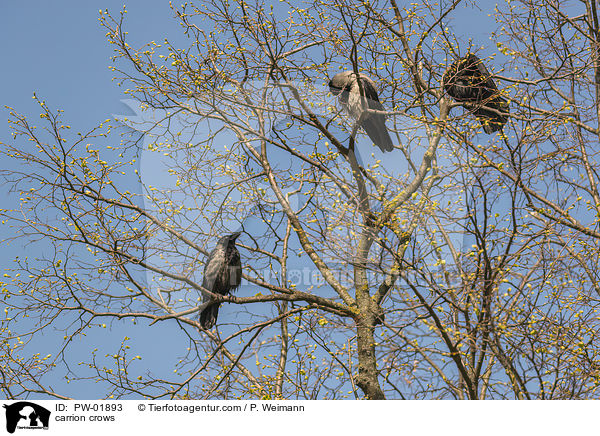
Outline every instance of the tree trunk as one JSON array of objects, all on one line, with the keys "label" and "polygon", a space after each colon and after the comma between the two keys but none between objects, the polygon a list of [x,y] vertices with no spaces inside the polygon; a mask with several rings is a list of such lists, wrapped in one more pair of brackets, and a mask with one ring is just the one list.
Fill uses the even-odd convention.
[{"label": "tree trunk", "polygon": [[369,228],[364,231],[363,237],[357,251],[357,261],[354,272],[354,278],[356,293],[356,300],[359,312],[356,318],[357,330],[358,368],[357,384],[369,400],[379,400],[386,399],[379,383],[376,356],[375,352],[374,327],[377,317],[381,315],[380,311],[376,309],[377,305],[370,296],[366,271],[367,256],[373,240],[373,230]]},{"label": "tree trunk", "polygon": [[365,316],[361,315],[357,323],[358,368],[357,384],[369,400],[381,400],[386,398],[379,384],[374,342],[373,327],[374,316],[367,316],[370,320],[371,325],[366,325]]}]

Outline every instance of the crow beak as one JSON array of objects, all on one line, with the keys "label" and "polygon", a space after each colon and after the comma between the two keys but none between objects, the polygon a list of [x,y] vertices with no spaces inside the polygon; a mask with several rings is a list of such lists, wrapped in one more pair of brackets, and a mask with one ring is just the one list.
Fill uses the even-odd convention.
[{"label": "crow beak", "polygon": [[341,91],[341,89],[334,87],[332,81],[330,81],[328,85],[329,87],[330,92],[334,95],[338,95]]},{"label": "crow beak", "polygon": [[240,236],[242,232],[240,231],[241,232],[236,232],[231,234],[230,239],[230,240],[234,241]]}]

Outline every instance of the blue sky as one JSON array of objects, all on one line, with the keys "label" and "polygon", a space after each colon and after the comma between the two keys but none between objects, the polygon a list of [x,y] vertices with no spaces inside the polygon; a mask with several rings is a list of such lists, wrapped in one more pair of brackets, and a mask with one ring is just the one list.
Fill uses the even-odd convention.
[{"label": "blue sky", "polygon": [[[122,91],[112,80],[113,74],[109,69],[112,49],[107,42],[99,22],[99,2],[62,1],[50,2],[37,0],[24,2],[2,2],[0,9],[0,45],[4,57],[0,87],[1,117],[0,128],[0,142],[10,142],[7,105],[28,116],[33,124],[40,125],[39,108],[32,98],[34,92],[54,110],[63,108],[65,120],[77,131],[86,131],[115,114],[127,114],[132,112],[120,100],[124,98]],[[151,7],[144,1],[128,1],[128,21],[135,42],[163,38],[170,33],[180,34],[167,2],[153,2]],[[156,362],[172,365],[164,356],[165,352],[177,356],[177,346],[169,338],[168,331],[162,328],[163,336],[136,334],[136,345],[144,348],[144,366],[152,363],[160,370]],[[103,344],[117,350],[123,334],[108,335],[96,329],[80,340],[72,350],[84,357],[96,347],[105,352]],[[14,244],[10,250],[0,249],[0,264],[3,269],[10,267],[15,255],[34,255],[30,251]],[[65,393],[80,398],[97,398],[87,383],[77,383],[63,388]],[[38,352],[52,351],[52,342],[63,334],[56,332],[56,338],[49,332],[35,341]],[[117,13],[123,6],[121,1],[103,1],[101,6]],[[3,188],[4,209],[16,205],[14,195],[7,198]],[[0,239],[12,236],[12,230],[6,226],[0,226]],[[58,379],[50,382],[60,392],[62,381]],[[128,335],[135,334],[135,329],[129,326]],[[139,326],[142,330],[148,332],[147,326]]]}]

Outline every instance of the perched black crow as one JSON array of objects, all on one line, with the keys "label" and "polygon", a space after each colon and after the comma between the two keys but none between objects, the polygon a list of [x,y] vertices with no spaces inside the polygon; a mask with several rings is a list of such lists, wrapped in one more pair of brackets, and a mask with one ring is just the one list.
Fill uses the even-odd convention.
[{"label": "perched black crow", "polygon": [[447,93],[459,103],[472,103],[476,107],[463,105],[467,110],[471,110],[481,123],[485,132],[489,134],[501,130],[508,120],[509,104],[502,96],[492,79],[491,75],[481,60],[473,54],[469,54],[455,62],[447,69],[442,78],[442,84]]},{"label": "perched black crow", "polygon": [[[241,232],[237,232],[220,238],[216,246],[210,254],[205,266],[202,287],[216,294],[226,295],[235,290],[240,285],[242,273],[240,257],[239,253],[235,245],[235,240],[240,236]],[[211,329],[215,324],[217,319],[220,303],[216,303],[208,306],[200,312],[200,324],[205,329]],[[209,302],[211,298],[205,294],[203,297],[203,303]]]},{"label": "perched black crow", "polygon": [[384,114],[370,113],[364,111],[367,109],[371,109],[383,112],[384,108],[380,102],[375,84],[370,78],[360,73],[360,80],[364,96],[361,93],[356,74],[351,71],[345,71],[337,74],[330,80],[329,87],[332,94],[337,96],[340,103],[343,107],[354,119],[358,121],[375,145],[376,145],[384,152],[393,150],[393,144],[385,124],[386,118]]}]

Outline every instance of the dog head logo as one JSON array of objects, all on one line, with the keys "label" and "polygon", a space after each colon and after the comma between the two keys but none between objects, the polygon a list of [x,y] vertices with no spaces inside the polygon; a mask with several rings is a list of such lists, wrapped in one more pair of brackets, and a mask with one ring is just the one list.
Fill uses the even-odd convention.
[{"label": "dog head logo", "polygon": [[43,407],[33,403],[24,401],[2,406],[6,409],[6,428],[9,433],[14,433],[17,427],[22,428],[42,428],[47,429],[49,425],[49,421],[51,412]]}]

